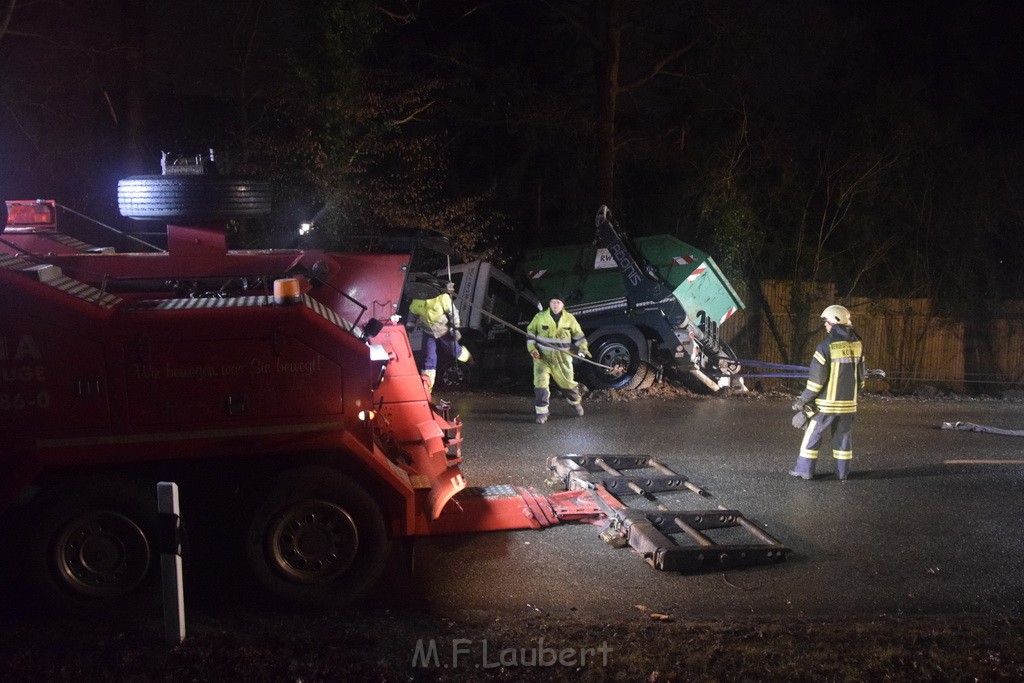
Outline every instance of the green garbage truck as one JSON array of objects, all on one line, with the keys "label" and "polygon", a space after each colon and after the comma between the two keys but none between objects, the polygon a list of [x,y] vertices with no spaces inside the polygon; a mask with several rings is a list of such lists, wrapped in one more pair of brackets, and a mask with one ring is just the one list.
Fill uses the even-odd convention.
[{"label": "green garbage truck", "polygon": [[[578,377],[592,389],[649,387],[670,367],[693,379],[692,385],[713,392],[722,387],[743,388],[734,352],[719,337],[719,327],[745,305],[710,255],[668,234],[629,239],[615,223],[609,209],[603,205],[597,213],[593,243],[526,251],[515,277],[482,260],[454,266],[435,275],[454,281],[463,343],[471,349],[475,359],[473,367],[451,360],[438,367],[438,384],[450,387],[471,384],[478,372],[529,363],[524,340],[516,329],[523,330],[533,314],[558,292],[586,332],[593,360],[616,371],[605,370],[591,363],[583,364]],[[413,329],[414,345],[418,337]]]}]

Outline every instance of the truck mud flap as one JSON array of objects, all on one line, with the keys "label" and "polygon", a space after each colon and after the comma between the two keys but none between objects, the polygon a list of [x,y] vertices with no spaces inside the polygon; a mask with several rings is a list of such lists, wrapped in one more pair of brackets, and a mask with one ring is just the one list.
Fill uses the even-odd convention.
[{"label": "truck mud flap", "polygon": [[[737,511],[720,506],[715,509],[686,509],[670,507],[667,501],[676,506],[678,498],[686,498],[695,494],[702,500],[710,495],[707,491],[650,457],[640,456],[570,454],[549,458],[547,463],[552,476],[548,483],[564,486],[568,490],[587,490],[606,518],[601,536],[609,544],[619,547],[628,545],[656,569],[692,573],[785,562],[791,551]],[[654,494],[662,494],[664,501]]]}]

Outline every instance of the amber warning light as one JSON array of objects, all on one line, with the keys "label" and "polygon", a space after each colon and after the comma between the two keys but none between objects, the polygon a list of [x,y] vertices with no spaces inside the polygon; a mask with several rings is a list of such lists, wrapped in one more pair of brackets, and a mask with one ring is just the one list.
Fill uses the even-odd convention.
[{"label": "amber warning light", "polygon": [[282,278],[274,281],[274,302],[279,305],[287,305],[301,302],[302,298],[299,280],[292,278]]}]

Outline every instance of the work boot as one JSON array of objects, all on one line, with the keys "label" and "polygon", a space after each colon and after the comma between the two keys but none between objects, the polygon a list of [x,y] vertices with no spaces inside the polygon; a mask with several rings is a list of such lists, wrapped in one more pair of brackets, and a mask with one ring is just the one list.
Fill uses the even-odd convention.
[{"label": "work boot", "polygon": [[548,416],[547,414],[537,414],[536,417],[536,423],[539,424],[543,424],[547,422]]},{"label": "work boot", "polygon": [[811,458],[807,458],[800,456],[798,459],[796,467],[789,471],[788,475],[806,480],[812,480],[814,477],[814,472],[815,460]]},{"label": "work boot", "polygon": [[576,414],[578,417],[582,417],[584,414],[584,409],[582,405],[580,404],[576,404],[572,407],[574,407]]},{"label": "work boot", "polygon": [[835,459],[836,473],[837,480],[843,481],[847,480],[849,476],[851,460],[847,459]]}]

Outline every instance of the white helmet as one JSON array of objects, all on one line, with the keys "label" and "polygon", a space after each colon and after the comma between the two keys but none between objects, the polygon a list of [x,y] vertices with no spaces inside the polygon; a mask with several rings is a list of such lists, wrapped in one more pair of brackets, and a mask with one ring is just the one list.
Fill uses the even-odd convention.
[{"label": "white helmet", "polygon": [[840,305],[830,305],[823,310],[820,317],[824,320],[833,324],[837,323],[843,325],[851,325],[851,317],[848,309]]}]

